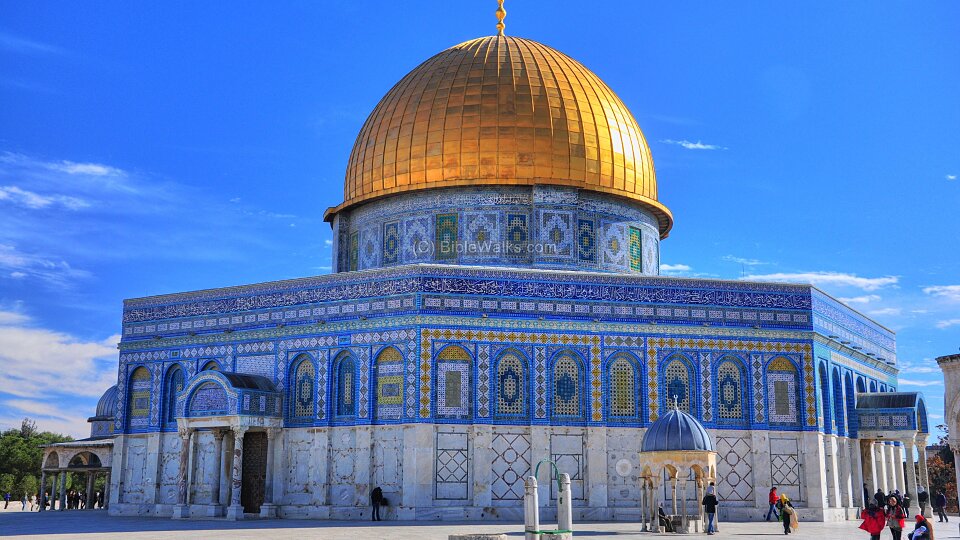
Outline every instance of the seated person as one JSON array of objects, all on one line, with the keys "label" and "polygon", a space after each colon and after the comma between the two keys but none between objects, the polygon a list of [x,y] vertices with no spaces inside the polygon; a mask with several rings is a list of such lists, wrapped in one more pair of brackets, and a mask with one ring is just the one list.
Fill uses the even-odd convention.
[{"label": "seated person", "polygon": [[658,508],[658,512],[659,522],[660,526],[664,527],[665,532],[669,532],[671,533],[675,532],[671,521],[664,511],[662,503],[659,503]]}]

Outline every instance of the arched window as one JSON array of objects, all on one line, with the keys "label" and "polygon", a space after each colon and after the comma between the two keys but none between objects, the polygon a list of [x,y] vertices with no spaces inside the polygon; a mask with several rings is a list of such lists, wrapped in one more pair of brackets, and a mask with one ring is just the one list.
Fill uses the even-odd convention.
[{"label": "arched window", "polygon": [[858,376],[856,381],[856,385],[857,393],[866,393],[866,386],[863,378]]},{"label": "arched window", "polygon": [[441,350],[436,361],[437,371],[436,398],[437,408],[436,413],[438,417],[453,418],[466,418],[470,416],[471,404],[470,388],[471,356],[464,348],[454,345],[450,345]]},{"label": "arched window", "polygon": [[877,384],[875,381],[871,381],[869,386],[871,394],[872,393],[876,393],[878,390]]},{"label": "arched window", "polygon": [[180,365],[174,365],[168,370],[164,387],[164,413],[163,411],[164,424],[168,426],[176,423],[176,404],[178,395],[183,389],[185,382],[185,378],[184,371]]},{"label": "arched window", "polygon": [[497,364],[496,394],[497,415],[501,417],[518,417],[526,414],[525,362],[517,352],[509,351],[501,355]]},{"label": "arched window", "polygon": [[148,427],[149,423],[151,392],[151,375],[147,368],[141,366],[135,369],[130,376],[128,399],[128,426],[131,428],[143,428]]},{"label": "arched window", "polygon": [[678,354],[668,361],[663,372],[663,387],[667,390],[664,396],[666,408],[671,408],[676,400],[678,409],[687,413],[691,413],[692,395],[692,389],[690,383],[690,374],[688,365]]},{"label": "arched window", "polygon": [[745,410],[743,406],[744,396],[744,373],[738,360],[731,358],[721,360],[717,370],[718,416],[720,422],[733,422],[745,420]]},{"label": "arched window", "polygon": [[825,363],[821,363],[819,371],[819,386],[820,392],[821,414],[823,420],[824,430],[825,433],[832,433],[831,427],[832,425],[830,410],[831,401],[829,395],[829,391],[830,387],[828,382],[827,371],[827,367]]},{"label": "arched window", "polygon": [[843,435],[844,428],[846,425],[844,405],[844,400],[842,383],[840,373],[838,369],[833,369],[833,376],[832,386],[833,404],[834,434]]},{"label": "arched window", "polygon": [[335,364],[335,372],[336,376],[335,383],[336,398],[335,403],[335,411],[337,416],[354,416],[356,411],[355,402],[355,387],[356,367],[355,362],[351,356],[347,353],[341,353]]},{"label": "arched window", "polygon": [[609,413],[612,418],[636,418],[638,409],[636,387],[636,371],[634,363],[625,355],[620,355],[611,362],[609,369]]},{"label": "arched window", "polygon": [[846,393],[846,407],[847,411],[846,418],[846,430],[847,436],[853,438],[857,436],[856,413],[855,415],[856,400],[853,381],[851,374],[847,372],[844,377],[844,385]]},{"label": "arched window", "polygon": [[393,347],[387,347],[378,354],[375,363],[376,389],[376,399],[375,414],[378,419],[399,419],[401,416],[403,400],[403,357],[399,350]]},{"label": "arched window", "polygon": [[221,368],[218,362],[214,360],[212,360],[205,363],[200,371],[220,371]]},{"label": "arched window", "polygon": [[769,419],[771,424],[786,424],[793,425],[800,422],[800,418],[798,405],[799,401],[799,378],[797,368],[787,357],[777,357],[768,364],[767,371],[767,379]]},{"label": "arched window", "polygon": [[559,355],[555,361],[553,368],[553,416],[560,419],[583,416],[580,367],[573,353],[565,352]]},{"label": "arched window", "polygon": [[295,369],[293,370],[289,388],[290,409],[289,413],[291,418],[300,420],[311,419],[316,416],[316,370],[313,362],[308,355],[302,354],[297,357],[294,362]]}]

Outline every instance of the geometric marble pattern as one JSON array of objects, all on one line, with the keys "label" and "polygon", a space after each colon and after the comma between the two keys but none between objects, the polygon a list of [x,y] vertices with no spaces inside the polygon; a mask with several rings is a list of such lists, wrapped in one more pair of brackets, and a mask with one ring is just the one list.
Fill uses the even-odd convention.
[{"label": "geometric marble pattern", "polygon": [[435,474],[436,498],[442,500],[463,500],[468,498],[468,465],[469,461],[468,450],[468,437],[466,433],[437,433]]},{"label": "geometric marble pattern", "polygon": [[524,479],[532,473],[530,453],[531,447],[529,435],[521,433],[503,433],[499,432],[494,434],[491,445],[495,456],[492,464],[493,480],[491,487],[492,500],[497,501],[514,501],[523,499],[524,489]]},{"label": "geometric marble pattern", "polygon": [[747,439],[736,437],[721,437],[716,437],[716,450],[718,455],[717,470],[717,479],[718,497],[724,501],[753,501],[753,479],[751,442]]}]

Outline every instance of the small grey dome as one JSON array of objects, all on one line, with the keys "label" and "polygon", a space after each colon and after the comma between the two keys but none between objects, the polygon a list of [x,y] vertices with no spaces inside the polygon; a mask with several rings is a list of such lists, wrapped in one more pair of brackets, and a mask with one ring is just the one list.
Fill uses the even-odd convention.
[{"label": "small grey dome", "polygon": [[670,409],[647,429],[642,442],[641,451],[715,451],[713,443],[702,424],[689,414],[675,409]]},{"label": "small grey dome", "polygon": [[102,396],[99,401],[96,410],[96,417],[101,418],[115,418],[118,399],[117,394],[117,386],[115,385],[109,388]]}]

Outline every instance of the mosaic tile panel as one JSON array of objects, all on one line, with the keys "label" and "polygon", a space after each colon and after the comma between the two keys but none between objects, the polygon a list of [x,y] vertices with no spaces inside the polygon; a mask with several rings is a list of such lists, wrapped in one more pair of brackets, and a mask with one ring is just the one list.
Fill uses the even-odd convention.
[{"label": "mosaic tile panel", "polygon": [[629,227],[629,251],[630,267],[631,271],[640,273],[643,272],[643,234],[641,230],[635,227]]},{"label": "mosaic tile panel", "polygon": [[589,381],[590,379],[591,416],[592,420],[596,422],[602,421],[603,417],[602,364],[600,341],[597,336],[590,336],[590,357],[589,362],[590,368]]},{"label": "mosaic tile panel", "polygon": [[318,354],[318,372],[316,401],[317,403],[317,419],[325,419],[327,415],[326,411],[327,405],[327,376],[328,350],[321,350]]},{"label": "mosaic tile panel", "polygon": [[719,421],[741,421],[744,417],[743,401],[746,394],[742,386],[742,375],[737,360],[729,359],[722,359],[717,370],[717,396]]},{"label": "mosaic tile panel", "polygon": [[784,357],[776,357],[767,367],[768,418],[770,423],[783,424],[794,424],[799,422],[798,407],[798,374],[794,365]]},{"label": "mosaic tile panel", "polygon": [[151,372],[145,367],[137,367],[130,376],[130,386],[128,413],[129,426],[134,429],[139,428],[146,428],[149,424],[150,408],[151,398],[152,376]]},{"label": "mosaic tile panel", "polygon": [[345,417],[356,415],[356,369],[355,360],[347,353],[343,353],[334,361],[336,377],[335,385],[336,393],[335,411],[337,416]]},{"label": "mosaic tile panel", "polygon": [[229,411],[229,407],[227,395],[222,386],[216,383],[210,382],[206,382],[196,389],[190,398],[188,415],[192,417],[197,416],[207,416],[225,414]]},{"label": "mosaic tile panel", "polygon": [[313,418],[315,414],[316,395],[315,370],[313,362],[307,357],[303,357],[300,361],[296,368],[292,382],[292,407],[291,416],[298,418]]},{"label": "mosaic tile panel", "polygon": [[435,258],[438,260],[444,260],[448,261],[457,259],[458,226],[458,214],[437,214],[435,217]]},{"label": "mosaic tile panel", "polygon": [[383,224],[383,236],[382,259],[384,265],[396,264],[399,261],[400,247],[399,222],[395,221]]},{"label": "mosaic tile panel", "polygon": [[666,407],[678,407],[681,411],[691,414],[692,394],[690,386],[690,375],[688,367],[686,363],[678,358],[674,357],[667,361],[664,370],[663,388],[666,390]]},{"label": "mosaic tile panel", "polygon": [[363,348],[355,348],[354,350],[357,355],[357,362],[359,366],[359,394],[358,403],[359,407],[358,416],[366,419],[369,415],[369,393],[370,374],[369,370],[370,366],[369,360],[369,349],[365,347]]},{"label": "mosaic tile panel", "polygon": [[176,365],[168,371],[167,378],[163,392],[164,400],[163,420],[165,425],[171,426],[176,424],[176,402],[178,395],[183,389],[186,381],[185,372],[179,365]]},{"label": "mosaic tile panel", "polygon": [[550,211],[544,210],[539,212],[538,235],[537,239],[539,244],[552,247],[548,250],[545,250],[544,255],[548,258],[567,259],[573,254],[573,213],[566,211]]},{"label": "mosaic tile panel", "polygon": [[477,357],[478,361],[477,370],[477,399],[478,405],[477,412],[477,416],[481,418],[488,418],[490,415],[490,403],[489,399],[490,389],[489,379],[490,367],[490,354],[489,345],[485,344],[480,344],[477,349]]},{"label": "mosaic tile panel", "polygon": [[447,418],[469,418],[471,409],[470,388],[471,361],[470,354],[463,348],[455,345],[451,345],[444,348],[437,357],[437,382],[436,386],[437,398],[437,416]]},{"label": "mosaic tile panel", "polygon": [[708,352],[701,352],[698,354],[699,360],[699,364],[701,384],[701,401],[702,405],[701,410],[701,419],[708,422],[713,421],[713,409],[712,370],[712,355]]},{"label": "mosaic tile panel", "polygon": [[553,413],[555,417],[581,417],[581,385],[580,370],[577,362],[571,354],[563,354],[554,362],[552,377],[553,385]]},{"label": "mosaic tile panel", "polygon": [[239,373],[260,375],[272,380],[274,379],[274,371],[276,355],[272,354],[268,355],[237,356],[235,359],[235,371]]},{"label": "mosaic tile panel", "polygon": [[634,418],[637,413],[636,376],[633,364],[626,356],[618,356],[610,365],[610,416],[617,418]]},{"label": "mosaic tile panel", "polygon": [[497,417],[504,417],[520,416],[526,413],[525,397],[526,391],[524,362],[516,353],[506,352],[501,355],[497,363]]},{"label": "mosaic tile panel", "polygon": [[519,258],[523,258],[529,255],[527,248],[530,238],[529,234],[528,215],[524,214],[507,214],[506,219],[506,240],[508,248],[508,255]]},{"label": "mosaic tile panel", "polygon": [[393,347],[388,347],[380,351],[375,362],[376,388],[375,387],[376,403],[375,410],[377,419],[398,419],[402,416],[404,379],[403,372],[403,357],[399,350]]},{"label": "mosaic tile panel", "polygon": [[534,353],[535,375],[534,383],[535,387],[535,394],[536,418],[541,419],[547,418],[547,404],[546,359],[547,353],[545,347],[534,347]]},{"label": "mosaic tile panel", "polygon": [[595,226],[593,220],[583,219],[578,220],[577,237],[577,246],[578,259],[582,262],[589,262],[594,263],[597,259],[597,247]]},{"label": "mosaic tile panel", "polygon": [[754,398],[754,404],[755,412],[754,417],[757,423],[762,424],[766,422],[766,417],[764,403],[763,363],[762,355],[758,354],[750,354],[753,372]]}]

